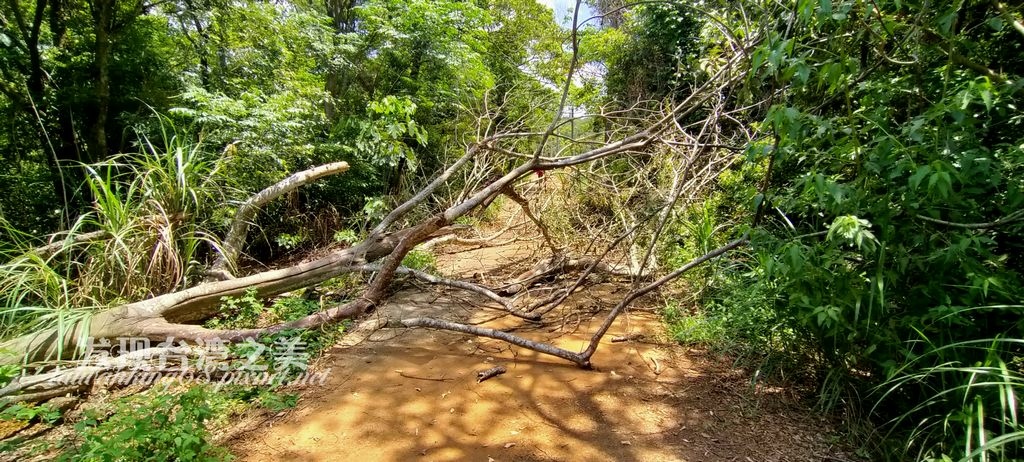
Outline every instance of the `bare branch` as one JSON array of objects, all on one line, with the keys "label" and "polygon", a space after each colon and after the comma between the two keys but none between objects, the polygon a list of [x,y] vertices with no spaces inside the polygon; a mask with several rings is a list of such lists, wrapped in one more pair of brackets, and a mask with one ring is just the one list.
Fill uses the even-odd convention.
[{"label": "bare branch", "polygon": [[553,132],[557,129],[565,107],[569,92],[572,86],[572,81],[578,62],[579,47],[578,30],[578,23],[580,8],[582,0],[577,0],[573,12],[573,20],[570,37],[572,50],[572,54],[567,73],[559,104],[552,121],[548,128],[542,136],[538,144],[533,157],[533,161],[537,162],[541,155],[548,139]]},{"label": "bare branch", "polygon": [[439,186],[443,184],[458,170],[470,160],[474,158],[478,150],[478,146],[472,146],[460,159],[447,169],[422,190],[404,203],[397,207],[384,218],[370,233],[371,236],[376,236],[382,233],[414,207],[428,198]]},{"label": "bare branch", "polygon": [[234,267],[245,241],[250,224],[258,210],[273,200],[308,183],[323,177],[344,172],[350,168],[347,162],[336,162],[306,170],[296,173],[265,189],[250,198],[237,209],[230,228],[220,250],[220,254],[211,267],[210,273],[230,277],[233,272],[229,269]]},{"label": "bare branch", "polygon": [[1024,221],[1024,210],[1021,210],[991,222],[979,223],[957,223],[929,217],[919,214],[915,216],[922,220],[947,226],[968,229],[985,229],[992,228],[1020,221]]},{"label": "bare branch", "polygon": [[391,328],[410,328],[419,327],[451,331],[501,340],[511,344],[569,361],[584,367],[588,366],[580,361],[580,355],[576,353],[545,343],[534,341],[498,330],[482,327],[462,324],[430,318],[422,317],[391,321],[385,326]]},{"label": "bare branch", "polygon": [[594,333],[588,346],[580,355],[582,363],[576,362],[584,366],[589,366],[589,360],[596,351],[599,343],[616,319],[632,302],[671,281],[681,276],[690,270],[708,261],[723,255],[733,249],[745,244],[747,240],[747,235],[732,241],[697,258],[652,283],[631,292],[612,309],[598,330]]},{"label": "bare branch", "polygon": [[[443,285],[460,289],[475,293],[486,297],[496,302],[503,307],[506,312],[520,318],[531,320],[538,320],[537,316],[522,313],[516,310],[510,301],[487,288],[479,285],[467,282],[448,279],[431,275],[424,272],[405,267],[398,267],[395,272],[399,274],[403,274],[410,275],[420,280],[430,284]],[[354,268],[363,272],[376,272],[380,271],[380,265],[362,265]]]},{"label": "bare branch", "polygon": [[62,250],[78,244],[108,239],[111,235],[105,230],[99,230],[78,234],[70,233],[63,239],[54,241],[46,245],[30,250],[34,253],[44,258],[46,258]]},{"label": "bare branch", "polygon": [[556,246],[545,223],[536,215],[532,212],[530,203],[515,191],[513,187],[510,186],[502,190],[502,193],[520,206],[529,219],[535,224],[540,231],[547,245],[554,255],[560,254],[561,249]]}]

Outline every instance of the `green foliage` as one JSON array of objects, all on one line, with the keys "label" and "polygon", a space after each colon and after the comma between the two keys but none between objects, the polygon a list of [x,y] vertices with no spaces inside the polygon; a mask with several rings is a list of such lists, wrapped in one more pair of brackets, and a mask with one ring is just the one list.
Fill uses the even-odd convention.
[{"label": "green foliage", "polygon": [[37,419],[42,422],[49,424],[53,424],[62,417],[61,411],[47,404],[37,405],[14,403],[0,410],[0,420],[30,422]]},{"label": "green foliage", "polygon": [[[688,308],[679,301],[670,302],[662,311],[670,336],[683,344],[696,344],[708,347],[713,351],[733,357],[737,364],[755,371],[756,376],[774,379],[781,377],[795,379],[807,376],[816,361],[816,344],[806,336],[805,329],[786,312],[775,308],[786,296],[777,285],[763,279],[759,263],[771,257],[767,255],[735,253],[730,257],[714,263],[688,276],[684,284],[691,297],[688,301],[693,304]],[[689,255],[688,245],[677,249],[683,255]],[[683,223],[686,228],[698,225]]]},{"label": "green foliage", "polygon": [[[1024,441],[1024,423],[1020,419],[1020,395],[1024,387],[1024,375],[1021,370],[1015,370],[1000,357],[1006,347],[1021,343],[1020,339],[995,338],[936,345],[926,337],[922,337],[923,350],[920,356],[898,368],[889,379],[878,387],[879,397],[875,407],[888,406],[912,396],[919,400],[911,403],[911,407],[885,424],[890,433],[910,429],[903,449],[918,460],[935,459],[956,455],[965,459],[1018,460],[1022,457],[1020,441]],[[930,393],[922,396],[918,390],[921,384],[930,384]],[[984,358],[969,364],[964,358],[976,357],[980,354]]]},{"label": "green foliage", "polygon": [[220,315],[206,322],[206,327],[217,329],[231,329],[255,327],[266,311],[264,304],[257,296],[257,290],[250,288],[240,297],[221,297]]},{"label": "green foliage", "polygon": [[[1013,220],[1024,199],[1019,85],[1013,84],[1024,71],[1019,55],[1021,36],[991,22],[1001,14],[989,5],[946,2],[924,6],[899,2],[874,3],[800,1],[795,6],[793,28],[772,30],[751,56],[751,88],[785,88],[785,97],[766,113],[764,125],[774,133],[774,148],[751,150],[750,162],[773,165],[761,223],[754,236],[753,284],[771,288],[779,295],[759,302],[787,329],[796,332],[812,346],[824,402],[874,408],[871,416],[884,430],[883,451],[896,458],[971,460],[1019,460],[1016,397],[1022,391],[1018,372],[1004,366],[1021,355],[1021,268],[1011,256],[1020,252],[1022,224]],[[728,299],[748,293],[746,288],[723,289]],[[986,72],[985,65],[997,62],[999,71]],[[745,205],[747,198],[734,198],[734,204]]]},{"label": "green foliage", "polygon": [[[471,114],[500,77],[505,85],[491,103],[502,108],[497,124],[521,127],[524,116],[536,119],[546,108],[533,103],[536,96],[551,94],[533,75],[556,82],[566,66],[562,38],[550,12],[532,0],[342,2],[341,11],[326,11],[321,3],[278,4],[273,2],[161,4],[148,8],[115,8],[116,20],[100,24],[88,3],[47,1],[0,5],[2,16],[40,22],[10,29],[0,45],[0,67],[11,70],[0,75],[0,112],[9,123],[0,132],[0,193],[0,213],[13,228],[36,238],[76,224],[75,219],[92,211],[93,194],[109,198],[85,182],[124,173],[124,166],[139,159],[110,158],[137,145],[153,151],[146,137],[163,131],[149,112],[167,113],[181,131],[178,141],[198,140],[220,155],[213,180],[220,186],[217,205],[202,212],[212,232],[223,228],[230,221],[234,204],[295,171],[342,159],[353,167],[345,175],[324,179],[266,207],[258,219],[262,235],[245,252],[258,259],[331,239],[334,229],[363,226],[360,209],[373,217],[448,161],[450,148],[462,146],[476,119]],[[105,30],[112,41],[108,63],[96,54],[99,30]],[[78,164],[117,163],[112,172],[81,170]],[[95,74],[102,69],[110,76],[110,87],[100,85]],[[103,128],[108,149],[103,152],[94,148]],[[119,294],[128,300],[148,294],[142,290]],[[139,204],[99,202],[104,206],[132,208]],[[0,232],[0,249],[9,248],[9,235]],[[98,101],[99,95],[110,93],[109,102]],[[123,189],[113,195],[128,202]]]},{"label": "green foliage", "polygon": [[689,69],[698,47],[699,22],[695,20],[690,9],[681,3],[659,2],[646,5],[640,5],[627,11],[625,24],[619,29],[609,29],[601,33],[608,71],[605,77],[605,84],[608,96],[618,107],[625,108],[642,99],[658,100],[667,96],[684,85],[689,76]]},{"label": "green foliage", "polygon": [[368,159],[374,164],[396,167],[403,158],[410,169],[415,169],[416,161],[415,153],[405,140],[410,139],[414,140],[414,145],[426,146],[428,133],[416,121],[413,117],[418,106],[408,97],[400,98],[390,95],[376,101],[370,101],[367,107],[367,117],[363,119],[349,119],[341,129],[349,133],[346,137],[354,140],[350,149],[354,154]]},{"label": "green foliage", "polygon": [[87,321],[94,310],[127,300],[134,300],[183,288],[199,278],[203,254],[214,244],[205,222],[221,193],[215,181],[218,177],[218,164],[200,146],[180,136],[166,120],[161,118],[155,142],[144,136],[138,152],[115,157],[105,162],[81,167],[87,172],[85,185],[94,199],[89,213],[81,216],[65,231],[48,237],[57,245],[49,251],[36,251],[37,240],[25,238],[18,230],[8,227],[6,233],[11,239],[9,249],[3,253],[0,276],[0,335],[7,336],[50,328],[64,333]]},{"label": "green foliage", "polygon": [[261,406],[271,411],[277,412],[293,408],[297,405],[299,396],[297,393],[289,393],[283,394],[266,392],[266,390],[261,390],[258,401]]},{"label": "green foliage", "polygon": [[405,256],[402,262],[403,266],[416,270],[427,272],[436,272],[436,260],[433,254],[429,251],[425,250],[413,249]]},{"label": "green foliage", "polygon": [[269,388],[262,386],[229,386],[215,393],[210,393],[211,400],[214,402],[215,408],[229,410],[238,408],[238,412],[247,405],[256,405],[262,408],[275,412],[293,408],[298,404],[299,395],[295,393],[282,393],[273,388]]},{"label": "green foliage", "polygon": [[322,307],[319,300],[311,300],[303,297],[293,296],[277,299],[270,308],[271,311],[279,320],[287,322],[302,318],[316,312],[320,311]]},{"label": "green foliage", "polygon": [[275,243],[282,248],[289,250],[293,250],[299,247],[304,242],[307,240],[306,236],[299,234],[280,233],[275,238]]},{"label": "green foliage", "polygon": [[[300,362],[304,364],[316,357],[336,342],[348,327],[347,321],[315,330],[285,330],[231,346],[232,355],[240,360],[240,365],[254,365],[271,374],[278,374],[276,383],[282,383],[291,376],[304,372],[302,368],[289,365],[286,370],[279,370],[274,354],[280,349],[289,349],[299,356]],[[325,300],[333,296],[328,293],[316,298],[310,296],[320,295],[315,289],[308,289],[277,299],[268,307],[256,295],[256,290],[250,289],[241,297],[223,297],[219,316],[206,322],[206,327],[218,329],[230,329],[249,328],[278,323],[294,321],[322,311]],[[324,284],[323,289],[330,290],[331,284]]]},{"label": "green foliage", "polygon": [[349,244],[353,244],[360,241],[359,236],[353,231],[349,229],[343,229],[335,232],[333,237],[335,242]]},{"label": "green foliage", "polygon": [[193,143],[177,133],[173,125],[160,118],[159,146],[143,134],[139,152],[115,157],[106,162],[86,167],[88,173],[86,184],[94,199],[92,215],[85,215],[83,225],[105,231],[111,238],[101,241],[94,248],[101,253],[89,262],[89,268],[82,274],[102,279],[104,284],[95,284],[89,281],[81,286],[94,288],[107,286],[110,292],[94,294],[97,301],[107,302],[117,298],[134,298],[183,288],[198,276],[198,259],[205,246],[213,244],[205,222],[221,193],[218,185],[219,163],[197,143]]},{"label": "green foliage", "polygon": [[207,327],[222,329],[234,329],[255,327],[262,324],[293,321],[322,310],[321,301],[307,298],[301,290],[295,295],[290,295],[276,299],[268,308],[257,295],[257,290],[249,288],[241,297],[223,297],[219,310],[220,314],[206,323]]},{"label": "green foliage", "polygon": [[78,437],[70,448],[60,456],[59,461],[148,461],[171,460],[194,461],[219,461],[231,458],[224,449],[213,446],[209,441],[205,423],[216,415],[209,394],[201,387],[194,387],[186,392],[176,395],[164,392],[149,392],[120,399],[111,404],[108,409],[87,411],[86,417],[74,426]]},{"label": "green foliage", "polygon": [[[768,136],[747,142],[744,164],[722,176],[699,205],[684,205],[659,248],[667,264],[678,265],[745,230],[751,216],[757,216],[749,253],[738,252],[687,275],[684,285],[692,296],[665,309],[669,330],[679,341],[702,343],[754,361],[759,372],[807,373],[819,383],[823,409],[843,408],[871,419],[881,431],[877,455],[898,459],[937,460],[1020,460],[1019,394],[1023,390],[1017,361],[1024,355],[1020,253],[1024,227],[1019,211],[1024,203],[1024,140],[1020,115],[1023,36],[1005,21],[1022,12],[1014,5],[1003,12],[988,2],[905,3],[801,0],[782,10],[767,2],[744,2],[741,9],[703,3],[690,33],[664,27],[633,31],[634,23],[669,19],[673,3],[658,12],[636,10],[619,29],[605,29],[589,38],[607,53],[609,95],[636,93],[627,102],[671,95],[672,85],[644,88],[645,83],[669,81],[646,72],[615,71],[615,60],[646,59],[687,43],[701,55],[658,66],[657,72],[683,70],[682,81],[698,77],[702,68],[721,54],[721,33],[744,34],[749,24],[759,28],[760,44],[749,52],[747,80],[729,96],[744,101],[771,101],[757,120],[743,121]],[[644,62],[623,68],[643,70]],[[626,85],[622,76],[639,79]]]},{"label": "green foliage", "polygon": [[727,328],[721,320],[704,311],[693,314],[686,313],[677,304],[671,303],[663,308],[663,316],[668,328],[669,333],[674,340],[685,345],[702,345],[711,346],[717,349],[727,349],[725,343],[728,337]]},{"label": "green foliage", "polygon": [[0,387],[5,387],[15,378],[21,373],[21,367],[14,365],[4,365],[0,367]]}]

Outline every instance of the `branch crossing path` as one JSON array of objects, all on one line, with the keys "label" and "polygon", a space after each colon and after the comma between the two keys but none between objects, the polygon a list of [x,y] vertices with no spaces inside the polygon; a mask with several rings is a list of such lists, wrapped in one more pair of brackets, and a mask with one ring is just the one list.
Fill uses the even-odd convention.
[{"label": "branch crossing path", "polygon": [[[751,385],[749,373],[733,369],[730,362],[668,342],[653,306],[641,304],[617,321],[594,358],[595,370],[590,371],[495,340],[421,329],[377,329],[389,318],[429,316],[513,330],[519,335],[571,349],[581,349],[602,318],[593,314],[610,309],[628,288],[608,281],[574,294],[563,307],[549,314],[546,324],[530,324],[484,307],[489,300],[445,287],[410,287],[392,296],[388,304],[356,325],[340,344],[316,363],[316,370],[331,369],[325,385],[302,388],[298,406],[288,412],[247,417],[221,438],[242,461],[546,461],[801,461],[847,460],[829,423],[813,413],[788,389]],[[526,240],[509,244],[439,255],[437,268],[445,276],[494,286],[530,263],[536,247]],[[476,373],[502,365],[508,372],[478,383]]]}]

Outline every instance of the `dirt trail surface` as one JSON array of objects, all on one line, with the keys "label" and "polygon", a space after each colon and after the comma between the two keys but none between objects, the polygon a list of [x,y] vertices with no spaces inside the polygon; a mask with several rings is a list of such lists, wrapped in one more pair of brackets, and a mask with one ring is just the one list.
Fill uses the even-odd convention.
[{"label": "dirt trail surface", "polygon": [[[626,290],[620,285],[602,282],[572,296],[562,313],[553,312],[547,325],[527,324],[481,307],[481,300],[451,289],[411,288],[394,295],[389,303],[359,325],[317,365],[319,369],[330,368],[330,378],[324,386],[306,388],[296,410],[250,422],[229,441],[231,451],[244,461],[557,461],[732,461],[843,460],[829,441],[834,439],[825,423],[778,389],[751,389],[747,376],[703,355],[662,341],[663,328],[654,314],[638,309],[618,320],[593,359],[596,370],[583,370],[557,359],[492,340],[439,331],[378,329],[385,318],[433,316],[513,330],[519,335],[575,350],[580,349],[607,311]],[[532,254],[526,245],[520,243],[439,257],[438,268],[445,276],[482,281],[508,274]],[[477,373],[500,364],[507,372],[478,384]],[[612,343],[614,336],[644,335],[636,340]]]}]

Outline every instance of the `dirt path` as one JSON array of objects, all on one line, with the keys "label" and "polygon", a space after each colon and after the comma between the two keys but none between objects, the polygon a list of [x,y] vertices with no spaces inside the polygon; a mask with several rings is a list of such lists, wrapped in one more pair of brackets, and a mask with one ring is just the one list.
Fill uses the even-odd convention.
[{"label": "dirt path", "polygon": [[[230,442],[231,451],[245,461],[385,461],[418,460],[530,461],[534,460],[701,461],[828,460],[834,454],[827,425],[776,389],[752,393],[745,375],[676,345],[658,343],[662,329],[656,316],[638,310],[618,321],[593,360],[597,370],[585,371],[555,359],[490,340],[424,330],[376,330],[377,319],[409,312],[479,323],[495,317],[495,311],[478,308],[479,300],[458,292],[411,289],[399,293],[371,319],[365,321],[321,361],[320,368],[331,368],[330,380],[324,387],[304,389],[299,406],[292,412],[257,421]],[[484,278],[507,270],[530,253],[525,245],[512,245],[460,253],[439,259],[439,269],[448,276]],[[569,314],[546,326],[526,326],[507,318],[486,322],[487,327],[517,327],[518,335],[547,340],[565,348],[579,349],[599,321]],[[601,283],[572,297],[567,309],[593,311],[610,308],[622,288]],[[478,384],[475,373],[496,365],[506,365],[508,373]],[[610,343],[612,337],[632,333],[644,334],[644,341]]]}]

